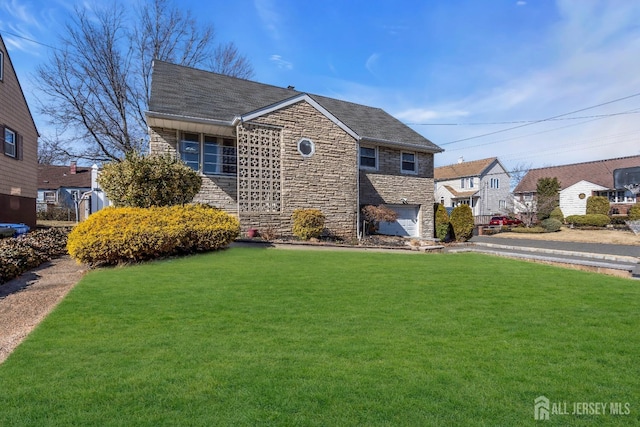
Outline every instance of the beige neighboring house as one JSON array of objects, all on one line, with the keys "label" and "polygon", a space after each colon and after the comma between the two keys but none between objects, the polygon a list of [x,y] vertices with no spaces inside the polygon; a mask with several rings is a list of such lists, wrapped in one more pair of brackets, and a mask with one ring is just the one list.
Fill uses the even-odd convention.
[{"label": "beige neighboring house", "polygon": [[281,236],[291,235],[291,216],[295,209],[317,208],[325,214],[327,233],[346,239],[355,239],[358,235],[361,208],[366,205],[386,204],[398,212],[398,221],[383,224],[379,230],[387,234],[433,238],[433,170],[434,154],[443,150],[382,110],[287,88],[277,87],[159,61],[154,61],[149,109],[146,115],[150,131],[150,152],[155,153],[172,153],[203,176],[203,186],[195,201],[211,204],[239,217],[243,230],[272,228]]},{"label": "beige neighboring house", "polygon": [[0,223],[24,223],[31,227],[36,227],[37,167],[37,147],[38,133],[33,119],[2,37],[0,35]]},{"label": "beige neighboring house", "polygon": [[616,169],[620,169],[640,166],[640,156],[625,157],[565,165],[533,169],[526,174],[514,190],[514,196],[516,200],[516,207],[520,206],[520,210],[524,210],[534,202],[538,179],[544,178],[557,178],[560,183],[559,205],[564,215],[582,215],[586,213],[587,198],[591,196],[603,196],[609,199],[612,213],[624,215],[633,204],[637,203],[637,198],[632,192],[624,188],[615,188],[613,175]]},{"label": "beige neighboring house", "polygon": [[475,217],[488,216],[506,212],[510,204],[510,175],[497,157],[489,158],[465,162],[462,158],[455,164],[435,168],[434,174],[435,178],[435,201],[449,208],[464,204],[469,204]]}]

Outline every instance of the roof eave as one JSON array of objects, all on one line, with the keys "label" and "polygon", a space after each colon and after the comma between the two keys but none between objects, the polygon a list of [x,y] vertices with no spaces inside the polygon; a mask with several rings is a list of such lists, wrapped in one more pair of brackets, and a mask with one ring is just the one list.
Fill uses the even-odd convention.
[{"label": "roof eave", "polygon": [[398,141],[394,141],[379,139],[374,138],[362,137],[361,142],[367,144],[365,143],[369,143],[383,146],[387,146],[393,148],[405,148],[417,151],[431,153],[439,153],[445,150],[437,146],[429,147],[421,144],[417,144]]}]

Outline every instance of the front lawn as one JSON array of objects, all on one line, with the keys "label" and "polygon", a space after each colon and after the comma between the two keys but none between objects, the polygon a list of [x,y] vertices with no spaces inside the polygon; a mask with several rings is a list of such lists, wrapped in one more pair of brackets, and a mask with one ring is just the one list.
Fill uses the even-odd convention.
[{"label": "front lawn", "polygon": [[534,425],[534,399],[544,394],[552,403],[565,403],[570,413],[575,402],[620,402],[624,415],[552,415],[544,425],[634,425],[640,421],[640,282],[477,254],[424,255],[236,248],[225,251],[122,268],[98,270],[90,273],[0,368],[0,425],[177,425],[268,425],[335,426],[350,425]]}]

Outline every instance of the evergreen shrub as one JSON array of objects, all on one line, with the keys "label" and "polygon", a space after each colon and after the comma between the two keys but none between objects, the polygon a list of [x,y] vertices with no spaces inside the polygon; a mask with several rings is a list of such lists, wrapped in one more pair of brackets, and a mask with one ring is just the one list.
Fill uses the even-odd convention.
[{"label": "evergreen shrub", "polygon": [[474,225],[474,217],[471,208],[465,204],[461,204],[453,209],[450,217],[450,221],[455,239],[460,242],[469,240],[472,237]]},{"label": "evergreen shrub", "polygon": [[124,208],[109,207],[97,212],[75,227],[69,235],[67,247],[71,256],[80,262],[92,265],[110,265],[129,262],[138,262],[172,255],[214,250],[224,247],[231,243],[240,233],[239,221],[234,217],[220,210],[204,205],[141,208],[128,207]]},{"label": "evergreen shrub", "polygon": [[555,218],[550,217],[542,221],[541,221],[540,225],[543,227],[546,232],[556,232],[560,230],[562,226],[562,222]]},{"label": "evergreen shrub", "polygon": [[435,221],[435,225],[436,237],[441,241],[446,241],[449,237],[451,225],[449,216],[444,205],[439,203],[436,208]]},{"label": "evergreen shrub", "polygon": [[307,240],[320,237],[324,230],[325,221],[325,217],[321,211],[317,209],[298,209],[293,212],[292,216],[293,224],[292,231],[295,236],[303,240]]},{"label": "evergreen shrub", "polygon": [[610,204],[608,198],[600,196],[591,196],[587,198],[586,211],[586,215],[595,214],[608,215],[610,210]]},{"label": "evergreen shrub", "polygon": [[632,221],[636,220],[640,220],[640,203],[637,203],[630,208],[628,212],[628,219]]},{"label": "evergreen shrub", "polygon": [[552,218],[557,220],[561,222],[562,224],[564,221],[564,215],[562,211],[559,206],[558,206],[551,211],[549,218]]}]

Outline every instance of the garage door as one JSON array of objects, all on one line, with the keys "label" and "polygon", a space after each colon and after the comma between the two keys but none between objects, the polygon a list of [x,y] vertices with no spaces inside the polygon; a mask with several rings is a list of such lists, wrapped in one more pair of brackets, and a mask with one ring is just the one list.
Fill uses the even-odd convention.
[{"label": "garage door", "polygon": [[382,222],[380,223],[378,232],[381,234],[414,237],[419,237],[418,213],[419,211],[419,206],[397,205],[386,205],[390,208],[397,212],[398,216],[397,220],[393,222]]}]

